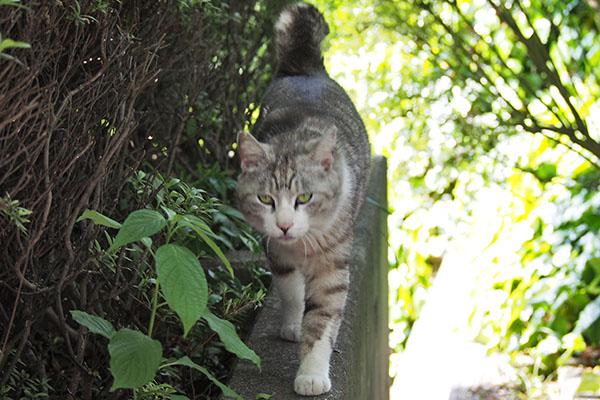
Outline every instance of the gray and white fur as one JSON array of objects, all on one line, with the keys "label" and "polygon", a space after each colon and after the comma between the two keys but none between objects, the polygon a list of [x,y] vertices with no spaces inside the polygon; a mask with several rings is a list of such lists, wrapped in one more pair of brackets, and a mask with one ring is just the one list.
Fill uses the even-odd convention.
[{"label": "gray and white fur", "polygon": [[248,222],[264,235],[264,245],[276,287],[282,302],[282,324],[280,334],[284,339],[301,342],[301,359],[293,389],[300,395],[316,395],[330,391],[329,365],[332,349],[335,343],[350,282],[349,265],[354,234],[353,224],[364,197],[370,165],[370,146],[364,125],[352,102],[344,90],[328,76],[323,63],[321,43],[330,30],[321,13],[313,5],[298,3],[283,10],[275,27],[278,56],[278,69],[263,98],[261,112],[252,132],[238,134],[238,148],[242,169],[237,188],[241,208]]}]

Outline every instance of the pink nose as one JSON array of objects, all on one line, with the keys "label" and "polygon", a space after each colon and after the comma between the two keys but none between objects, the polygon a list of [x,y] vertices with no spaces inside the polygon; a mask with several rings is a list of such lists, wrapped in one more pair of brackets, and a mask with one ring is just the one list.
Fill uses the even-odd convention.
[{"label": "pink nose", "polygon": [[277,225],[278,228],[285,234],[287,234],[287,231],[291,228],[292,224],[291,222],[282,223],[278,222]]}]

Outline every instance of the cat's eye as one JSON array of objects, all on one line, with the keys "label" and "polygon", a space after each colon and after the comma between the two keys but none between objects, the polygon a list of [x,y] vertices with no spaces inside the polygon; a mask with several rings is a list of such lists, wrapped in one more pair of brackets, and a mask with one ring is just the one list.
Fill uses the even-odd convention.
[{"label": "cat's eye", "polygon": [[266,205],[274,205],[274,201],[272,197],[269,195],[258,195],[258,198],[260,202]]},{"label": "cat's eye", "polygon": [[299,204],[305,204],[309,202],[312,198],[312,194],[310,193],[304,193],[297,196],[296,203]]}]

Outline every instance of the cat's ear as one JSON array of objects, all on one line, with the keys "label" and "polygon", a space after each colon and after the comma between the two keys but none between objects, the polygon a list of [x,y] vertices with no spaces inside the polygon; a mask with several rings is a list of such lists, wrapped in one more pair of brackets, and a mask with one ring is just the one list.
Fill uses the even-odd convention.
[{"label": "cat's ear", "polygon": [[241,161],[241,168],[243,172],[253,169],[253,168],[267,157],[268,145],[261,143],[257,140],[249,133],[243,131],[238,134],[237,139],[238,149]]},{"label": "cat's ear", "polygon": [[333,157],[335,141],[336,137],[337,130],[336,126],[332,126],[326,130],[320,139],[314,151],[313,158],[312,159],[319,163],[327,172],[333,164],[334,157]]}]

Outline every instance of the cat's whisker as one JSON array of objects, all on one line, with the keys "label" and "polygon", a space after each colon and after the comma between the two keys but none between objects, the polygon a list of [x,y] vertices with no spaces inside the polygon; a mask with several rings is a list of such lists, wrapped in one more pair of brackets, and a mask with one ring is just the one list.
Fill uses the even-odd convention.
[{"label": "cat's whisker", "polygon": [[269,250],[269,244],[271,237],[272,236],[266,235],[267,239],[265,245],[265,250],[268,254]]},{"label": "cat's whisker", "polygon": [[306,263],[307,257],[307,250],[306,243],[304,239],[304,237],[302,237],[300,238],[304,246],[304,260]]},{"label": "cat's whisker", "polygon": [[304,237],[306,238],[308,242],[312,252],[316,251],[315,250],[314,244],[313,242],[313,238],[311,236],[309,232],[307,232]]},{"label": "cat's whisker", "polygon": [[313,252],[322,252],[325,250],[322,245],[318,239],[318,238],[311,234],[306,235],[311,238],[311,246],[313,250]]}]

